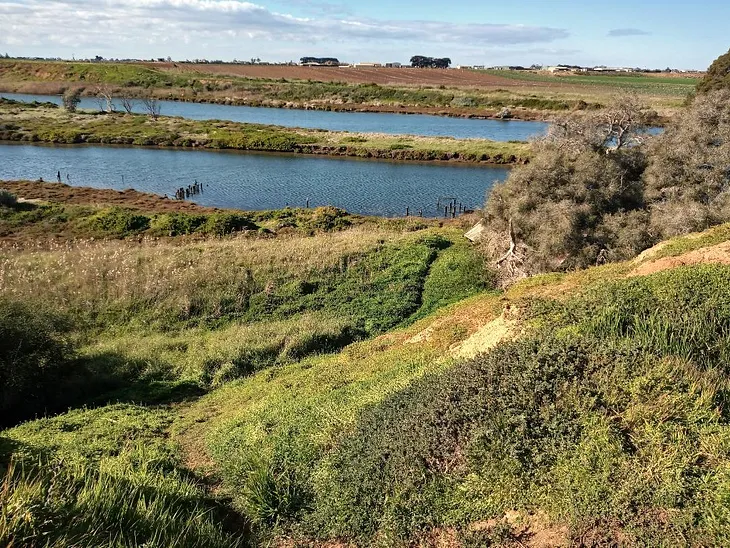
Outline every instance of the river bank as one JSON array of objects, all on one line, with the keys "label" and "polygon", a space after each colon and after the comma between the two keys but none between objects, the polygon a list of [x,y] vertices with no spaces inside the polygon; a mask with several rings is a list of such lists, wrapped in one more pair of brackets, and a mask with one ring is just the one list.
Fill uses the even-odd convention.
[{"label": "river bank", "polygon": [[0,100],[0,140],[19,142],[39,142],[57,144],[90,144],[238,150],[349,157],[421,162],[440,161],[476,164],[513,165],[529,162],[529,144],[521,142],[499,142],[482,139],[457,139],[446,137],[432,137],[328,131],[214,120],[190,120],[177,117],[160,116],[156,119],[140,114],[106,113],[84,111],[73,113],[47,105],[36,105],[8,100]]}]

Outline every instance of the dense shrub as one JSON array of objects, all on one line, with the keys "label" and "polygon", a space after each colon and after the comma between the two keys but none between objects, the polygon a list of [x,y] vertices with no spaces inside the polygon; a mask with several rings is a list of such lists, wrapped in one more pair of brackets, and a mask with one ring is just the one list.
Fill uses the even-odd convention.
[{"label": "dense shrub", "polygon": [[677,235],[704,229],[712,225],[730,220],[730,88],[699,95],[687,110],[678,116],[662,135],[656,138],[649,149],[649,165],[645,175],[646,196],[650,206],[650,229],[656,241]]},{"label": "dense shrub", "polygon": [[527,273],[589,266],[594,263],[603,249],[611,250],[614,259],[625,259],[644,249],[647,243],[644,237],[624,239],[619,228],[638,219],[625,219],[629,212],[643,207],[643,190],[641,178],[644,167],[643,153],[635,149],[621,150],[606,154],[606,150],[593,150],[587,147],[573,153],[550,142],[538,147],[531,164],[514,169],[505,183],[495,186],[489,196],[485,211],[485,219],[491,237],[487,242],[493,258],[501,256],[510,247],[508,225],[512,220],[516,240],[527,248],[524,253]]},{"label": "dense shrub", "polygon": [[206,223],[199,229],[204,233],[212,235],[221,236],[243,230],[255,229],[256,227],[248,218],[240,214],[226,213],[215,213],[207,216]]},{"label": "dense shrub", "polygon": [[700,93],[706,93],[721,89],[730,89],[730,50],[728,52],[718,57],[710,66],[700,82],[697,84],[697,91]]},{"label": "dense shrub", "polygon": [[81,100],[81,92],[84,90],[81,88],[69,88],[63,93],[62,100],[64,108],[69,112],[75,112]]},{"label": "dense shrub", "polygon": [[17,203],[17,197],[13,194],[7,190],[0,188],[0,207],[14,207]]},{"label": "dense shrub", "polygon": [[[494,483],[512,483],[515,489],[524,489],[540,470],[554,463],[559,453],[576,444],[580,433],[578,409],[569,404],[567,395],[577,390],[587,364],[585,352],[575,344],[533,339],[504,345],[488,355],[443,373],[421,379],[406,389],[363,413],[355,431],[346,438],[333,457],[325,481],[318,487],[316,521],[326,535],[367,540],[380,533],[405,541],[420,530],[438,524],[458,479],[464,479],[469,471],[483,470]],[[493,501],[495,511],[509,500]]]},{"label": "dense shrub", "polygon": [[726,446],[730,441],[730,418],[725,411],[730,400],[730,383],[725,372],[730,355],[730,268],[723,265],[679,269],[645,278],[618,282],[566,301],[534,301],[525,316],[543,327],[522,340],[502,344],[484,356],[422,379],[362,413],[355,428],[342,439],[315,476],[313,509],[307,524],[324,538],[352,539],[365,544],[384,538],[403,546],[431,527],[450,526],[468,532],[470,523],[502,517],[506,511],[540,512],[569,525],[576,540],[587,534],[605,544],[670,544],[681,537],[690,544],[725,545],[730,508],[722,494],[728,483]]},{"label": "dense shrub", "polygon": [[128,209],[113,207],[101,211],[91,218],[92,225],[104,233],[120,237],[143,231],[149,228],[151,219],[147,216]]},{"label": "dense shrub", "polygon": [[19,419],[43,413],[46,409],[58,400],[59,381],[64,378],[69,359],[73,353],[72,345],[65,338],[65,323],[62,318],[38,307],[11,301],[0,297],[0,425],[7,425]]}]

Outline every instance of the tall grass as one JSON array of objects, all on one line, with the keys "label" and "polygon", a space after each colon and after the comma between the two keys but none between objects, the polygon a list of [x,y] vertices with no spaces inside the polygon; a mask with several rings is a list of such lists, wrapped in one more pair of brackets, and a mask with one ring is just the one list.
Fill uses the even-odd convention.
[{"label": "tall grass", "polygon": [[[0,455],[6,464],[0,483],[0,544],[11,546],[62,546],[66,547],[197,546],[235,547],[244,545],[244,529],[233,533],[228,511],[219,502],[207,496],[199,481],[179,468],[174,449],[162,435],[169,419],[166,411],[150,410],[135,406],[112,406],[99,410],[77,411],[51,419],[29,423],[5,432],[0,440]],[[11,451],[15,456],[5,460]]]}]

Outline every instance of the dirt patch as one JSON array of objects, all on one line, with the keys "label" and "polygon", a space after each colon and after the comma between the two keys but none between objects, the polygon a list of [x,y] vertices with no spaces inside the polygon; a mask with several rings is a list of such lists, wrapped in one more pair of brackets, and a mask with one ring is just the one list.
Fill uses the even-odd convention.
[{"label": "dirt patch", "polygon": [[675,257],[666,257],[655,260],[651,260],[640,265],[629,273],[628,277],[639,276],[643,276],[682,266],[689,265],[710,263],[719,264],[730,264],[730,242],[724,242],[716,245],[695,250]]},{"label": "dirt patch", "polygon": [[517,332],[518,321],[503,313],[501,316],[493,320],[477,331],[465,340],[451,349],[453,355],[460,358],[472,358],[481,353],[488,351],[502,341],[512,338]]},{"label": "dirt patch", "polygon": [[169,199],[153,194],[145,193],[130,189],[122,191],[110,189],[98,189],[87,187],[75,187],[60,183],[25,181],[0,181],[0,188],[5,188],[23,200],[37,202],[49,202],[84,205],[118,206],[151,213],[167,213],[176,212],[199,213],[212,213],[220,210],[216,208],[203,207],[191,202]]},{"label": "dirt patch", "polygon": [[569,527],[552,524],[546,516],[541,514],[525,514],[515,511],[507,511],[502,518],[473,523],[470,527],[470,531],[490,531],[499,525],[507,524],[510,528],[513,542],[506,541],[505,546],[517,546],[525,548],[555,548],[569,545]]}]

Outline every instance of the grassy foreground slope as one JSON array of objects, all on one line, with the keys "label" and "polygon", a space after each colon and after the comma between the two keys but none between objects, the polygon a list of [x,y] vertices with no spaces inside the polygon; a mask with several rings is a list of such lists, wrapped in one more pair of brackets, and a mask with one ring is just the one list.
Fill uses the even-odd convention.
[{"label": "grassy foreground slope", "polygon": [[[308,540],[342,539],[357,545],[484,545],[515,541],[524,545],[677,543],[725,545],[730,506],[726,498],[730,434],[725,409],[728,386],[726,366],[730,350],[730,266],[678,264],[708,261],[729,264],[727,225],[695,238],[680,239],[637,260],[565,275],[540,276],[516,286],[504,295],[488,294],[463,301],[416,325],[349,348],[336,356],[307,359],[299,364],[232,383],[194,403],[173,428],[195,465],[218,472],[236,507],[262,530]],[[494,347],[490,353],[463,360]]]},{"label": "grassy foreground slope", "polygon": [[[74,410],[0,430],[0,543],[21,546],[208,546],[275,545],[440,546],[671,545],[720,546],[728,544],[730,466],[727,363],[730,359],[730,226],[666,243],[629,262],[528,279],[504,293],[494,291],[483,264],[456,228],[412,221],[362,221],[339,212],[318,228],[309,224],[317,212],[302,211],[278,221],[274,215],[249,221],[271,232],[252,227],[220,239],[201,233],[152,239],[111,232],[93,242],[68,239],[18,243],[0,248],[0,341],[29,338],[18,326],[31,325],[38,346],[19,354],[17,345],[0,345],[4,410],[41,414],[61,391],[56,407]],[[63,214],[24,219],[19,231]],[[27,387],[24,410],[8,399]],[[39,375],[7,377],[37,363]],[[5,207],[2,218],[17,220],[18,210]],[[83,393],[67,389],[81,381]],[[76,219],[76,232],[88,226]]]}]

